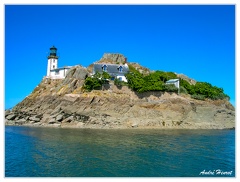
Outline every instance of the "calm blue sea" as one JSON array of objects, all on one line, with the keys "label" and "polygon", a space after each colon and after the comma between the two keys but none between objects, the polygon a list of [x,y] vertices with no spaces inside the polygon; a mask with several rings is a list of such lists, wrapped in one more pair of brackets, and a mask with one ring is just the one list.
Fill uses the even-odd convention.
[{"label": "calm blue sea", "polygon": [[235,130],[141,130],[137,129],[121,130],[72,129],[54,128],[20,127],[16,126],[5,126],[5,176],[8,177],[211,177],[235,177]]}]

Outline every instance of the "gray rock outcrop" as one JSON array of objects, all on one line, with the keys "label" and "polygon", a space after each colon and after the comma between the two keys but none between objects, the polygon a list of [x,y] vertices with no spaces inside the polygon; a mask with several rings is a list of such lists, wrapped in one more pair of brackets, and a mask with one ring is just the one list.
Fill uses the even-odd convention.
[{"label": "gray rock outcrop", "polygon": [[[124,87],[120,90],[116,87],[112,85],[112,91],[93,91],[89,93],[77,94],[76,99],[72,99],[73,95],[55,96],[34,99],[34,105],[32,100],[25,101],[14,108],[13,111],[15,118],[10,114],[6,117],[7,121],[7,124],[21,124],[40,122],[39,126],[46,126],[56,124],[60,127],[102,128],[164,128],[203,129],[216,129],[235,128],[235,111],[229,102],[224,100],[214,101],[203,101],[195,100],[187,97],[180,96],[174,93],[173,94],[165,93],[154,93],[143,95],[140,97],[126,87]],[[14,121],[19,118],[25,114],[21,122],[16,122],[12,123],[8,118],[13,118]],[[38,117],[34,116],[37,112],[42,114],[40,121],[38,121]],[[41,107],[36,107],[37,105]]]},{"label": "gray rock outcrop", "polygon": [[124,57],[124,55],[117,53],[112,54],[114,53],[105,53],[101,59],[100,58],[100,62],[106,62],[110,60],[111,62],[117,64],[115,63],[123,64],[128,60],[126,59],[128,58]]}]

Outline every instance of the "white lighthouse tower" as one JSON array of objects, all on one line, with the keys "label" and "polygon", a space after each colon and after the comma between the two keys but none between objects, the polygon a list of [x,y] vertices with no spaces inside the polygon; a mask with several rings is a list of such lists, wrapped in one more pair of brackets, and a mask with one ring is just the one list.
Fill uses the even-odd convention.
[{"label": "white lighthouse tower", "polygon": [[57,55],[57,48],[53,46],[50,49],[50,55],[46,58],[48,58],[47,73],[47,76],[45,77],[52,79],[64,79],[68,71],[71,67],[72,66],[66,66],[59,68],[58,67],[58,59],[59,57]]},{"label": "white lighthouse tower", "polygon": [[58,68],[58,63],[57,48],[53,46],[50,48],[50,55],[48,57],[48,61],[47,72],[47,76],[50,77],[51,75],[51,70],[54,70]]}]

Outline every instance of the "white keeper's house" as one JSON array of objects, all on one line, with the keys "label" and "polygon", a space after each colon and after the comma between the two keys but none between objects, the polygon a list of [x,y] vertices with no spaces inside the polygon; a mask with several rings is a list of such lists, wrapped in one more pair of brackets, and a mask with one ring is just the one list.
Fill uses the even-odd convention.
[{"label": "white keeper's house", "polygon": [[57,48],[53,46],[50,49],[50,53],[48,57],[47,74],[46,78],[57,79],[61,79],[65,78],[66,75],[68,70],[72,67],[68,66],[58,68],[58,59],[59,57],[57,55]]},{"label": "white keeper's house", "polygon": [[119,79],[121,81],[127,82],[127,80],[125,76],[125,73],[126,75],[129,71],[129,68],[127,64],[126,63],[122,65],[121,63],[120,65],[118,64],[99,63],[95,63],[93,67],[93,74],[97,73],[97,72],[101,73],[106,72],[111,76],[111,80]]}]

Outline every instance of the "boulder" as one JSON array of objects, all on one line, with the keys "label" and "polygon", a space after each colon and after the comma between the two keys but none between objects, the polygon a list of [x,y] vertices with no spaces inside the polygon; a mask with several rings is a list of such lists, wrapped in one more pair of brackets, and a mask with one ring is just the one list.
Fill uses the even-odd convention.
[{"label": "boulder", "polygon": [[56,107],[51,113],[51,115],[61,114],[59,113],[63,112],[61,108],[62,107]]},{"label": "boulder", "polygon": [[63,120],[62,123],[69,123],[74,120],[74,117],[73,116],[69,116],[69,117]]},{"label": "boulder", "polygon": [[38,118],[35,116],[31,117],[28,119],[32,121],[39,122],[40,120],[40,118]]},{"label": "boulder", "polygon": [[25,123],[26,121],[23,117],[22,119],[15,121],[15,124],[21,125]]},{"label": "boulder", "polygon": [[14,120],[16,121],[20,119],[18,115]]},{"label": "boulder", "polygon": [[131,126],[133,127],[131,128],[135,128],[139,126],[138,125],[137,123],[133,123]]},{"label": "boulder", "polygon": [[56,121],[53,117],[52,119],[49,119],[51,120],[47,123],[52,124],[56,123]]},{"label": "boulder", "polygon": [[33,124],[35,123],[35,121],[31,121],[28,123]]},{"label": "boulder", "polygon": [[55,114],[48,116],[51,118],[55,118],[61,113],[57,113]]},{"label": "boulder", "polygon": [[11,120],[13,120],[18,116],[14,114],[11,114],[7,116],[6,119]]},{"label": "boulder", "polygon": [[63,116],[64,115],[61,114],[57,115],[56,120],[57,121],[62,121],[63,120]]},{"label": "boulder", "polygon": [[36,118],[42,118],[42,114],[39,114],[34,117]]}]

